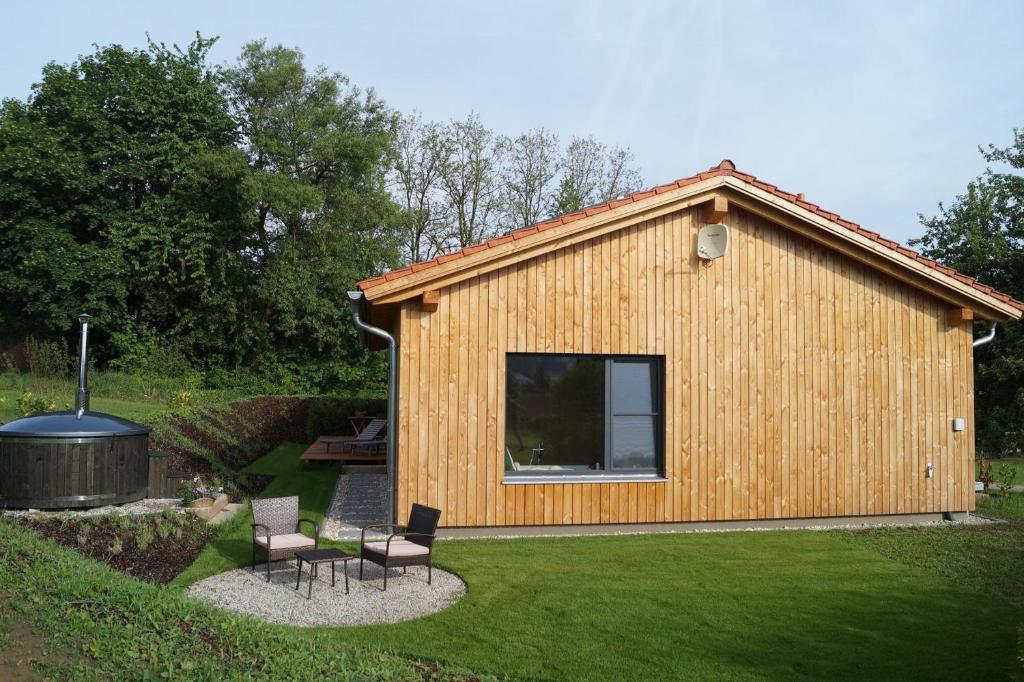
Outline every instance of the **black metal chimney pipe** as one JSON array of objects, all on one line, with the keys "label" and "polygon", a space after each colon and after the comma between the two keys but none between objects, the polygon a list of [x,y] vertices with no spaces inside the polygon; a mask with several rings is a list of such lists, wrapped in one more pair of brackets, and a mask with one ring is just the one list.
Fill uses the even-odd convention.
[{"label": "black metal chimney pipe", "polygon": [[81,418],[84,412],[89,409],[89,392],[87,386],[87,354],[88,332],[89,321],[91,317],[88,313],[83,313],[78,316],[81,326],[80,341],[78,385],[78,390],[76,400],[76,418]]}]

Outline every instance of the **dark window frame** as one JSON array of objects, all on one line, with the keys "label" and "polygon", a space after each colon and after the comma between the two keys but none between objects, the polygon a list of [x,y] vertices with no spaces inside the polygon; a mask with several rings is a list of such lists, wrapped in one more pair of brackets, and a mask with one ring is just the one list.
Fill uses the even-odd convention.
[{"label": "dark window frame", "polygon": [[[617,482],[634,478],[640,480],[659,480],[664,476],[665,456],[665,422],[666,388],[664,355],[644,354],[566,353],[543,352],[505,352],[505,371],[507,375],[509,357],[530,358],[559,357],[580,358],[603,361],[605,372],[604,401],[604,448],[602,469],[577,472],[509,471],[504,466],[508,424],[506,417],[501,458],[504,480],[520,483],[532,480],[568,482],[599,482],[603,479],[615,479],[608,482]],[[641,468],[613,468],[612,463],[612,438],[613,422],[615,416],[641,416],[654,418],[654,466]],[[612,369],[616,360],[623,362],[645,363],[652,368],[652,386],[653,412],[614,412],[612,389]],[[503,408],[507,417],[508,400],[506,387]]]}]

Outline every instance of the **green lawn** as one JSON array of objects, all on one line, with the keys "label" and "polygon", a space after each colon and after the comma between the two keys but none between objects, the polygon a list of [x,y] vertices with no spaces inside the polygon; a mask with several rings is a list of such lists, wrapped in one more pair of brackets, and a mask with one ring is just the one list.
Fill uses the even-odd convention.
[{"label": "green lawn", "polygon": [[[1018,566],[1024,565],[1024,531],[1010,526],[995,533],[962,528],[884,529],[865,533],[798,531],[536,539],[443,541],[436,544],[436,564],[462,575],[469,588],[467,597],[449,610],[425,619],[394,625],[299,632],[340,647],[380,648],[414,658],[443,661],[477,672],[550,679],[783,678],[939,679],[1004,678],[1024,673],[1016,659],[1016,628],[1024,619],[1024,590]],[[335,477],[327,470],[302,471],[297,462],[299,446],[284,446],[250,466],[251,471],[279,475],[264,496],[300,493],[303,509],[312,515],[326,507]],[[175,584],[181,586],[250,560],[248,518],[238,518]]]},{"label": "green lawn", "polygon": [[[104,412],[145,423],[156,414],[166,410],[169,398],[178,391],[188,390],[196,405],[212,405],[247,396],[238,391],[198,389],[188,388],[182,379],[154,377],[144,375],[109,371],[94,371],[89,374],[90,410]],[[17,402],[23,391],[30,391],[33,395],[55,401],[58,410],[71,409],[74,405],[77,389],[77,375],[57,378],[42,378],[26,373],[3,371],[0,375],[0,424],[21,417]]]},{"label": "green lawn", "polygon": [[[92,411],[103,412],[145,423],[150,417],[166,409],[166,404],[162,402],[146,401],[141,399],[133,400],[128,400],[95,396],[90,396],[90,407]],[[0,423],[11,421],[21,416],[17,404],[21,391],[14,389],[0,389]],[[43,393],[36,394],[49,396],[58,401],[57,410],[70,409],[74,399],[73,394],[69,397],[63,394]]]},{"label": "green lawn", "polygon": [[1015,493],[1003,498],[989,495],[983,496],[978,496],[977,511],[981,514],[1009,519],[1019,519],[1024,520],[1024,493]]}]

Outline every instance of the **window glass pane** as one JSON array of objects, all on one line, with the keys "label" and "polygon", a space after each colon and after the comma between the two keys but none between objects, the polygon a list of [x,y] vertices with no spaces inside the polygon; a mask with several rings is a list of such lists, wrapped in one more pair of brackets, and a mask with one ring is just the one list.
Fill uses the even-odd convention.
[{"label": "window glass pane", "polygon": [[655,417],[647,416],[616,416],[612,418],[611,455],[612,467],[616,469],[656,469],[656,454]]},{"label": "window glass pane", "polygon": [[549,474],[591,474],[604,468],[605,432],[605,364],[602,356],[581,357],[550,355],[524,355],[508,354],[507,359],[506,390],[506,424],[504,465],[507,475]]},{"label": "window glass pane", "polygon": [[654,394],[653,363],[645,361],[614,359],[612,366],[612,414],[620,414],[653,413],[657,411],[656,407],[657,403]]}]

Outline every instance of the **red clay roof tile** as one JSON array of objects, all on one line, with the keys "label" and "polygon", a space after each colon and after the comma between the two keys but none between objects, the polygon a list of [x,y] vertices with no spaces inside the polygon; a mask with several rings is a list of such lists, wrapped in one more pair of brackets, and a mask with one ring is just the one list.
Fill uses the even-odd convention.
[{"label": "red clay roof tile", "polygon": [[410,267],[413,272],[418,272],[438,264],[437,258],[430,260],[411,264]]},{"label": "red clay roof tile", "polygon": [[539,230],[538,226],[531,226],[533,227],[522,228],[512,232],[511,234],[515,240],[518,240],[531,235],[538,232]]},{"label": "red clay roof tile", "polygon": [[438,256],[436,260],[440,264],[448,262],[455,260],[464,256],[461,250],[454,252]]}]

